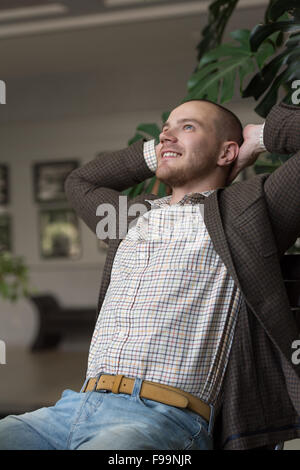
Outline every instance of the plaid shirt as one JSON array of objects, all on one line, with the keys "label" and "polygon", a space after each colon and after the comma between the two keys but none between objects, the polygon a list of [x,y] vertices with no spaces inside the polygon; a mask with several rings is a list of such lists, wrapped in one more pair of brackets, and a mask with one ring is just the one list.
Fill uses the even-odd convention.
[{"label": "plaid shirt", "polygon": [[[238,313],[241,303],[241,293],[214,248],[203,219],[203,199],[213,191],[201,193],[189,193],[176,204],[169,205],[171,195],[150,202],[151,210],[140,216],[135,226],[130,228],[126,236],[121,242],[115,256],[111,274],[111,280],[94,331],[89,354],[87,377],[95,377],[100,373],[119,374],[174,386],[192,394],[211,404],[216,404],[228,360]],[[153,140],[144,144],[144,157],[149,168],[155,171],[156,159]]]}]

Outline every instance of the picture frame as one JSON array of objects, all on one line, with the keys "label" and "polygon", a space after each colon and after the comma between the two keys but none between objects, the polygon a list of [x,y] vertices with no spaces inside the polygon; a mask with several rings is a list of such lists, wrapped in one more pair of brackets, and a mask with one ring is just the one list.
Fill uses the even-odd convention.
[{"label": "picture frame", "polygon": [[79,161],[70,159],[70,160],[59,161],[39,162],[33,163],[33,181],[34,201],[38,203],[66,202],[67,201],[64,188],[64,183],[67,176],[75,169],[79,166]]},{"label": "picture frame", "polygon": [[9,168],[7,164],[0,164],[0,205],[7,205],[9,202]]},{"label": "picture frame", "polygon": [[12,226],[11,215],[7,213],[0,213],[0,252],[7,251],[12,252],[13,247],[12,244]]},{"label": "picture frame", "polygon": [[39,229],[40,251],[40,255],[42,259],[80,259],[82,250],[81,241],[81,237],[78,218],[74,210],[67,208],[44,208],[39,211]]}]

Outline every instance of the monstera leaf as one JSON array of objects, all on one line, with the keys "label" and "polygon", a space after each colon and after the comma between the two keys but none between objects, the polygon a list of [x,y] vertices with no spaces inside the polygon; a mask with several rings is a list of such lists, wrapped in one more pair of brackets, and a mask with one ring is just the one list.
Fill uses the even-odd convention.
[{"label": "monstera leaf", "polygon": [[260,69],[263,65],[265,60],[274,53],[275,47],[272,41],[265,41],[256,52],[251,51],[250,42],[250,30],[238,30],[230,33],[231,37],[239,44],[231,43],[221,45],[203,55],[198,65],[197,71],[192,75],[188,82],[188,94],[184,101],[192,99],[208,99],[215,102],[224,103],[230,101],[234,95],[236,80],[239,79],[240,89],[242,93],[244,79],[256,71],[257,66]]},{"label": "monstera leaf", "polygon": [[271,0],[267,8],[265,16],[265,22],[267,23],[278,20],[278,19],[288,12],[294,17],[298,17],[299,13],[299,0]]},{"label": "monstera leaf", "polygon": [[198,53],[197,58],[197,62],[201,61],[202,56],[210,50],[216,47],[221,43],[225,28],[233,12],[237,5],[239,0],[214,0],[210,5],[208,11],[208,22],[207,26],[203,29],[202,33],[202,37],[200,42],[197,47]]},{"label": "monstera leaf", "polygon": [[265,40],[275,33],[288,36],[284,46],[284,50],[275,56],[270,58],[261,71],[254,76],[243,93],[243,97],[253,96],[257,100],[262,97],[262,98],[255,110],[260,116],[265,117],[276,103],[278,99],[278,94],[281,89],[285,90],[285,96],[283,100],[287,103],[291,103],[291,98],[294,90],[292,85],[295,80],[300,79],[300,69],[299,65],[300,53],[300,8],[298,0],[277,0],[272,2],[267,15],[268,24],[262,25],[258,25],[252,30],[250,38],[251,51],[257,51],[261,44]]}]

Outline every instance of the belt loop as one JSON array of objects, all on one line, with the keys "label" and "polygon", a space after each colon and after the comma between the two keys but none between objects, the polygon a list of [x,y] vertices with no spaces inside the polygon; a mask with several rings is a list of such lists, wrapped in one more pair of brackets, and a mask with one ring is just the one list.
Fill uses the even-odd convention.
[{"label": "belt loop", "polygon": [[140,378],[136,378],[135,380],[133,389],[131,395],[133,397],[139,397],[141,388],[143,381],[144,380]]},{"label": "belt loop", "polygon": [[96,389],[96,387],[98,380],[98,379],[96,376],[95,378],[91,378],[89,381],[88,385],[85,390],[86,391],[92,392],[93,390],[93,393]]},{"label": "belt loop", "polygon": [[114,379],[114,382],[112,388],[112,393],[117,394],[119,393],[119,389],[123,376],[124,375],[116,375]]},{"label": "belt loop", "polygon": [[81,389],[79,393],[84,393],[88,382],[89,381],[89,377],[86,377],[86,378]]},{"label": "belt loop", "polygon": [[86,379],[80,392],[83,393],[87,391],[95,391],[98,381],[101,376],[102,372],[95,377],[86,377]]}]

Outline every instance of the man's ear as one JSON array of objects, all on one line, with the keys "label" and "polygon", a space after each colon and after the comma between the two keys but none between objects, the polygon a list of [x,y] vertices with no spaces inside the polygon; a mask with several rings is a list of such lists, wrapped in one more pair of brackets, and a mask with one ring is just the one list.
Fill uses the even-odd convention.
[{"label": "man's ear", "polygon": [[236,142],[232,141],[227,141],[222,143],[221,147],[217,161],[217,165],[220,166],[227,166],[231,165],[235,161],[238,156],[239,152],[239,146]]}]

